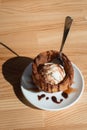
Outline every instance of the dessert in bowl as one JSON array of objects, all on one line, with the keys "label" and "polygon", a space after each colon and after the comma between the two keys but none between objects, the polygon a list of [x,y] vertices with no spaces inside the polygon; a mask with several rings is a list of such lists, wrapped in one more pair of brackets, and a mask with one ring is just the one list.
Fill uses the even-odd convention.
[{"label": "dessert in bowl", "polygon": [[39,88],[39,90],[51,93],[60,91],[64,91],[68,89],[69,89],[69,88],[72,84],[73,83],[74,71],[72,65],[70,61],[66,55],[62,53],[62,57],[64,64],[63,66],[59,64],[52,63],[53,59],[57,58],[57,57],[59,53],[59,52],[54,50],[50,50],[48,51],[43,52],[36,56],[32,64],[32,77],[33,81],[38,88]]}]

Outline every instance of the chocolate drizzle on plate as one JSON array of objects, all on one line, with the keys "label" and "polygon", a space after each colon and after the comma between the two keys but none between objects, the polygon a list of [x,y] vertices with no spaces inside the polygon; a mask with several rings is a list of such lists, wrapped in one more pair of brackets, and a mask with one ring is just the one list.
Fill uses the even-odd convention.
[{"label": "chocolate drizzle on plate", "polygon": [[74,88],[69,87],[69,89],[68,89],[63,92],[62,91],[62,95],[65,99],[69,97],[67,96],[71,93],[76,92],[76,89]]},{"label": "chocolate drizzle on plate", "polygon": [[56,104],[60,104],[63,100],[64,99],[60,99],[60,101],[57,101],[57,98],[54,96],[51,97],[51,98],[53,102],[58,103]]},{"label": "chocolate drizzle on plate", "polygon": [[[76,89],[74,88],[69,88],[69,89],[61,93],[61,96],[66,99],[67,99],[69,94],[76,91]],[[52,96],[50,97],[52,101],[53,102],[57,104],[60,104],[63,100],[61,97],[58,101],[57,96]],[[42,95],[38,95],[38,100],[40,100],[44,98],[46,99],[44,100],[49,100],[49,97],[44,94],[40,94]]]},{"label": "chocolate drizzle on plate", "polygon": [[[54,103],[60,104],[63,100],[64,99],[60,99],[60,101],[57,101],[57,98],[54,96],[52,96],[51,99]],[[38,95],[38,100],[40,100],[46,96],[45,94],[40,94],[42,95]],[[46,100],[49,100],[49,97],[46,97]]]},{"label": "chocolate drizzle on plate", "polygon": [[45,94],[41,94],[43,95],[38,95],[38,100],[40,100],[45,97]]},{"label": "chocolate drizzle on plate", "polygon": [[65,98],[68,98],[68,94],[66,92],[62,92],[62,96]]},{"label": "chocolate drizzle on plate", "polygon": [[48,98],[50,97],[46,97],[46,100],[50,99]]}]

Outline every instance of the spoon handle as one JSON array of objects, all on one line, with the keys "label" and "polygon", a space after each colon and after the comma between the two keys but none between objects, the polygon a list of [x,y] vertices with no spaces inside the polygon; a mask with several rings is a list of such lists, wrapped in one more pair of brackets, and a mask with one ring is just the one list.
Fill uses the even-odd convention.
[{"label": "spoon handle", "polygon": [[65,20],[64,30],[62,42],[60,49],[59,53],[60,52],[61,53],[66,39],[71,26],[73,19],[69,16],[67,16]]}]

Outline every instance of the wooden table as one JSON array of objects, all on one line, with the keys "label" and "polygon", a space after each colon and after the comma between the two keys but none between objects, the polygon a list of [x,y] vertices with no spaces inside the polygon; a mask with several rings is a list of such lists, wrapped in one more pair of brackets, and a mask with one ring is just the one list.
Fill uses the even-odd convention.
[{"label": "wooden table", "polygon": [[[0,130],[54,130],[58,129],[63,130],[87,130],[87,0],[65,0],[50,0],[0,0]],[[26,67],[32,60],[37,54],[43,51],[54,49],[55,50],[59,49],[61,42],[65,18],[67,15],[71,16],[74,20],[68,37],[63,52],[68,56],[70,60],[78,66],[83,74],[85,82],[85,88],[82,96],[78,102],[73,106],[67,109],[61,111],[53,112],[41,110],[35,108],[29,103],[25,99],[22,94],[20,90],[20,82],[21,76],[23,72]],[[3,44],[4,44],[11,48],[16,54],[13,53],[6,48]]]}]

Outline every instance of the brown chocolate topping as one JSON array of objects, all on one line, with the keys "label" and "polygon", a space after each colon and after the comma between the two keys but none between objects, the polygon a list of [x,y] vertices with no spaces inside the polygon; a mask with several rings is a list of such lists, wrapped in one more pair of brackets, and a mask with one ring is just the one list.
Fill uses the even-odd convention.
[{"label": "brown chocolate topping", "polygon": [[43,95],[38,95],[38,100],[40,100],[45,97],[45,94],[41,94]]},{"label": "brown chocolate topping", "polygon": [[64,99],[60,99],[60,101],[57,101],[57,98],[54,96],[51,97],[51,98],[53,102],[58,103],[56,104],[60,104],[63,100]]},{"label": "brown chocolate topping", "polygon": [[65,99],[68,98],[68,94],[64,92],[62,92],[62,95]]},{"label": "brown chocolate topping", "polygon": [[45,64],[40,64],[37,68],[37,69],[39,73],[42,69],[44,65]]},{"label": "brown chocolate topping", "polygon": [[46,97],[46,100],[50,99],[48,98],[50,97]]}]

